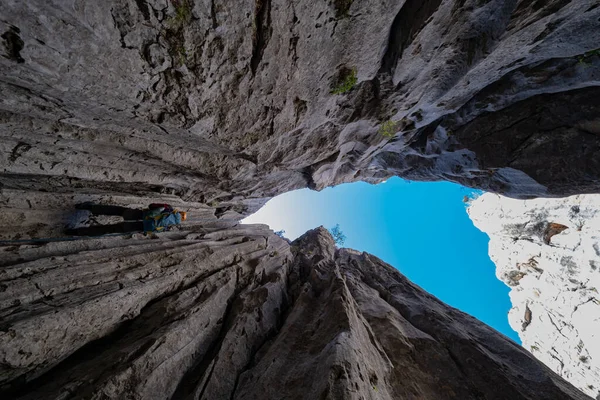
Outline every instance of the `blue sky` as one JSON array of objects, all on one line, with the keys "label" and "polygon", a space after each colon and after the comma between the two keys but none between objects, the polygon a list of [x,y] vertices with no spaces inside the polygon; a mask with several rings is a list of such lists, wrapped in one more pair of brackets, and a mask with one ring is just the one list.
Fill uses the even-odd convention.
[{"label": "blue sky", "polygon": [[375,186],[362,182],[341,185],[318,192],[305,189],[283,194],[271,200],[258,212],[244,220],[245,223],[266,223],[274,230],[285,230],[285,236],[292,240],[309,230],[321,225],[331,229],[337,223],[347,238],[344,246],[373,254],[397,268],[412,281],[448,304],[472,315],[519,343],[518,335],[509,327],[507,315],[511,305],[508,296],[509,288],[495,277],[495,267],[487,255],[489,237],[474,227],[466,212],[463,197],[474,191],[448,182],[408,182],[395,177],[384,183]]}]

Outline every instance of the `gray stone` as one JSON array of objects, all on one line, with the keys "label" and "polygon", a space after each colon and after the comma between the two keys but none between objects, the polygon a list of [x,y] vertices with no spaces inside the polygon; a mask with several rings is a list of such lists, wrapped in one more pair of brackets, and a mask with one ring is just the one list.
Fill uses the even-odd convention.
[{"label": "gray stone", "polygon": [[[291,246],[264,227],[235,225],[275,195],[298,188],[316,189],[351,181],[379,182],[394,175],[417,180],[448,180],[517,197],[554,196],[599,191],[599,134],[600,7],[592,0],[532,2],[512,0],[304,1],[112,0],[97,2],[70,0],[6,0],[0,9],[0,238],[12,241],[0,244],[0,378],[3,398],[48,398],[245,398],[473,398],[585,398],[515,344],[473,319],[440,303],[373,256],[336,248],[322,229],[310,233]],[[151,238],[138,235],[59,242],[63,226],[90,222],[70,210],[82,201],[140,207],[152,202],[167,202],[191,215],[182,229]]]},{"label": "gray stone", "polygon": [[[376,3],[343,1],[323,2],[267,0],[244,4],[237,2],[126,0],[95,3],[60,0],[4,1],[0,16],[4,56],[0,58],[0,165],[4,190],[25,186],[36,190],[139,195],[154,193],[175,195],[186,201],[235,203],[249,214],[275,194],[303,187],[321,188],[350,181],[378,182],[395,175],[418,180],[449,180],[517,197],[554,196],[599,191],[598,132],[600,57],[596,49],[600,40],[600,9],[593,0],[553,1],[533,5],[524,1],[435,0]],[[347,93],[331,94],[343,71],[355,71],[357,83]],[[394,121],[393,139],[377,132],[386,121]]]},{"label": "gray stone", "polygon": [[448,306],[408,281],[396,270],[370,254],[336,248],[333,239],[324,228],[314,229],[290,244],[261,225],[240,225],[230,228],[219,228],[203,234],[169,233],[156,240],[144,238],[88,240],[56,243],[21,252],[22,259],[7,263],[0,271],[0,388],[3,398],[28,399],[148,399],[152,398],[195,399],[402,399],[406,398],[435,399],[583,399],[587,398],[509,339],[471,317]]}]

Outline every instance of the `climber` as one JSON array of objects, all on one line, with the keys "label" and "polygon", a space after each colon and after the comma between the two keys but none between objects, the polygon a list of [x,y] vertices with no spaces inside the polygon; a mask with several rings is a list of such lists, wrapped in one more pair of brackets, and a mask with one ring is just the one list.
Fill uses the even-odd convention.
[{"label": "climber", "polygon": [[64,234],[78,236],[99,236],[112,233],[145,232],[160,232],[165,230],[186,220],[186,213],[173,209],[169,204],[150,204],[148,208],[144,210],[135,209],[118,206],[93,204],[89,203],[76,204],[75,208],[82,210],[87,210],[96,215],[108,215],[121,216],[125,221],[117,224],[92,226],[73,229],[66,229]]}]

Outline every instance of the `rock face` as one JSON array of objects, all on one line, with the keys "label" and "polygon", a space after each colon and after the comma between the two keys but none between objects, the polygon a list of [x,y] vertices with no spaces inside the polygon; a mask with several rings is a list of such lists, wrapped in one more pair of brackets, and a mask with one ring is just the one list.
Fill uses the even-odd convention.
[{"label": "rock face", "polygon": [[4,258],[1,279],[0,377],[2,398],[29,399],[147,399],[151,398],[196,399],[532,399],[583,399],[587,398],[510,340],[471,317],[444,304],[405,279],[398,271],[371,255],[347,249],[336,249],[332,238],[323,227],[309,232],[290,245],[260,224],[206,229],[203,233],[169,232],[156,239],[94,239],[18,249],[18,258]]},{"label": "rock face", "polygon": [[[600,188],[600,104],[599,77],[600,10],[595,0],[554,0],[536,4],[523,0],[467,0],[349,1],[267,0],[254,2],[193,0],[136,0],[89,2],[74,0],[6,0],[0,10],[0,162],[3,190],[29,190],[77,194],[140,195],[172,194],[186,201],[234,205],[248,215],[273,195],[301,187],[319,188],[350,181],[380,181],[394,175],[421,180],[449,180],[519,197],[597,192]],[[386,122],[389,138],[377,132]]]},{"label": "rock face", "polygon": [[[510,341],[471,318],[438,302],[372,256],[334,249],[331,239],[320,229],[290,246],[263,227],[239,227],[235,222],[259,208],[270,196],[301,187],[319,188],[357,180],[377,182],[394,175],[421,180],[445,179],[518,197],[549,196],[600,191],[600,89],[600,8],[595,0],[530,2],[513,0],[308,1],[111,0],[96,2],[76,0],[5,0],[0,8],[0,218],[2,239],[43,241],[2,243],[0,358],[3,398],[273,398],[579,399],[585,397]],[[165,201],[191,213],[184,230],[162,234],[158,239],[113,237],[80,241],[54,242],[65,224],[88,224],[88,216],[69,211],[81,200],[132,206]]]},{"label": "rock face", "polygon": [[600,253],[600,195],[582,195],[559,199],[514,200],[491,194],[485,194],[473,202],[469,209],[469,213],[475,225],[490,236],[489,254],[497,267],[497,276],[512,288],[510,296],[513,307],[509,314],[509,321],[513,329],[518,332],[524,347],[567,380],[591,396],[600,399]]}]

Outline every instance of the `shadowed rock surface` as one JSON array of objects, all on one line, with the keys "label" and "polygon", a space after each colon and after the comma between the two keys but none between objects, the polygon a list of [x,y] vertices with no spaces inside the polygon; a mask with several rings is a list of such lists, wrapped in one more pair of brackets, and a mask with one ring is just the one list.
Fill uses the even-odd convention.
[{"label": "shadowed rock surface", "polygon": [[[82,200],[136,207],[163,201],[190,212],[190,221],[180,230],[151,239],[139,235],[61,242],[13,242],[0,246],[0,359],[2,395],[9,398],[207,398],[308,398],[553,399],[586,398],[500,334],[427,295],[374,257],[336,249],[322,229],[309,234],[291,247],[264,227],[235,225],[240,218],[255,211],[272,196],[301,187],[319,188],[350,181],[379,182],[393,175],[420,180],[449,180],[518,197],[598,192],[600,185],[599,77],[600,7],[592,0],[533,2],[516,0],[288,1],[131,0],[94,2],[74,0],[6,0],[0,9],[0,219],[2,239],[56,238],[65,226],[94,223],[87,216],[70,211]],[[378,131],[387,125],[390,138]]]},{"label": "shadowed rock surface", "polygon": [[[14,189],[89,195],[174,195],[185,201],[227,204],[248,216],[271,196],[302,187],[317,188],[358,180],[377,182],[394,175],[417,180],[449,180],[517,197],[558,196],[600,190],[600,90],[600,54],[600,8],[594,0],[532,2],[512,0],[342,1],[327,2],[276,0],[238,2],[143,0],[89,2],[70,0],[8,0],[0,10],[0,30],[3,43],[0,60],[0,159],[3,196]],[[355,73],[356,83],[347,93],[333,94]],[[377,132],[383,123],[392,121],[391,138]],[[7,223],[17,229],[23,223],[18,215]],[[19,203],[26,205],[24,194],[16,194]]]},{"label": "shadowed rock surface", "polygon": [[518,345],[470,316],[448,306],[406,280],[398,271],[370,254],[336,248],[330,234],[322,227],[309,232],[290,245],[262,225],[244,225],[231,228],[217,228],[201,233],[167,233],[159,239],[99,239],[56,243],[39,248],[21,249],[20,260],[7,261],[1,270],[0,382],[3,398],[32,399],[130,398],[215,399],[508,399],[588,399]]}]

